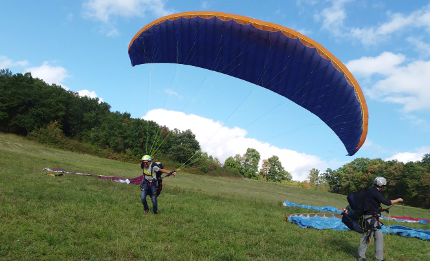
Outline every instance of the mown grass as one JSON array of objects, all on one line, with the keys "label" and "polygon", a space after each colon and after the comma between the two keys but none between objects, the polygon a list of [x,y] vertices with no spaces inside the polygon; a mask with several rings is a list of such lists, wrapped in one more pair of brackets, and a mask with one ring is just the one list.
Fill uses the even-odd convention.
[{"label": "mown grass", "polygon": [[[251,180],[202,176],[180,172],[177,177],[165,180],[163,191],[159,199],[159,215],[144,215],[138,187],[95,178],[70,175],[55,177],[47,175],[43,168],[47,167],[110,176],[133,177],[140,175],[140,165],[120,162],[49,148],[13,135],[0,134],[0,259],[5,260],[228,260],[355,260],[360,234],[352,232],[338,232],[327,230],[304,229],[283,220],[284,215],[308,210],[283,207],[282,202],[286,200],[300,204],[343,208],[346,204],[345,196],[277,184]],[[390,260],[430,260],[430,242],[417,239],[390,235],[385,237],[385,259]],[[394,206],[391,215],[430,218],[429,211],[410,207]],[[428,225],[389,222],[416,228],[430,229]],[[373,260],[373,242],[368,250],[369,260]]]}]

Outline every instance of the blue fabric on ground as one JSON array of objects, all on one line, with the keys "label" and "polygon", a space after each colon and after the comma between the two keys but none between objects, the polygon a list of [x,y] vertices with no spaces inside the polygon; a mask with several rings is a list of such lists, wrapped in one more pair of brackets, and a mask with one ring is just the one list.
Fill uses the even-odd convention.
[{"label": "blue fabric on ground", "polygon": [[337,231],[347,231],[351,230],[341,221],[341,219],[334,217],[335,216],[329,218],[316,216],[315,217],[295,216],[290,216],[289,220],[291,223],[295,223],[301,227],[304,228],[308,228],[308,227],[322,230],[325,229],[331,229]]},{"label": "blue fabric on ground", "polygon": [[407,227],[396,225],[392,225],[388,226],[382,226],[382,230],[384,234],[394,234],[406,237],[415,237],[420,238],[424,240],[430,240],[430,230],[415,229]]},{"label": "blue fabric on ground", "polygon": [[283,203],[284,206],[293,207],[297,207],[301,208],[310,209],[321,211],[332,212],[332,213],[341,214],[342,212],[342,211],[336,208],[328,206],[324,207],[318,207],[306,205],[299,205],[288,201],[288,200]]},{"label": "blue fabric on ground", "polygon": [[394,218],[392,217],[382,216],[382,214],[380,218],[387,220],[390,218],[390,220],[393,220],[399,222],[417,223],[420,223],[426,225],[429,223],[427,220],[423,219],[414,220],[408,219]]},{"label": "blue fabric on ground", "polygon": [[[327,229],[331,229],[335,231],[351,231],[346,225],[342,223],[341,219],[334,217],[334,216],[329,218],[316,216],[312,217],[300,216],[290,216],[289,221],[298,225],[303,228]],[[430,240],[430,230],[415,229],[407,227],[396,225],[392,225],[388,226],[382,226],[382,232],[385,234],[393,234],[405,237],[414,237],[419,238],[423,240]]]},{"label": "blue fabric on ground", "polygon": [[[294,203],[287,200],[283,203],[284,206],[293,207],[303,208],[307,209],[311,209],[321,211],[329,212],[339,214],[343,213],[342,212],[342,211],[336,208],[328,206],[324,207],[318,207],[307,205],[299,205],[295,203]],[[391,220],[394,220],[400,222],[409,222],[413,223],[418,222],[425,225],[429,223],[427,220],[421,219],[414,221],[409,219],[405,219],[395,218],[395,219],[391,217]],[[389,219],[389,217],[381,215],[381,217],[379,218],[387,220]]]},{"label": "blue fabric on ground", "polygon": [[422,224],[428,225],[427,224],[429,223],[428,220],[424,220],[420,219],[418,222]]}]

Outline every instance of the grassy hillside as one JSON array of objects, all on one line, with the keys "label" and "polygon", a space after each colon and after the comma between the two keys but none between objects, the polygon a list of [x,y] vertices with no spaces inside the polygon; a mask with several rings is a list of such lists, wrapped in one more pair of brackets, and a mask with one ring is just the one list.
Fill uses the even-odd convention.
[{"label": "grassy hillside", "polygon": [[[165,181],[163,191],[159,198],[159,215],[144,215],[138,186],[123,184],[91,177],[68,175],[57,177],[46,175],[45,167],[56,168],[101,175],[124,177],[135,177],[141,174],[139,165],[120,162],[48,148],[12,135],[0,134],[0,260],[7,260],[224,260],[355,260],[360,234],[353,232],[320,231],[312,229],[304,229],[284,221],[283,215],[309,211],[281,206],[285,199],[295,203],[343,208],[346,204],[345,196],[276,184],[244,179],[218,178],[188,174],[182,171],[175,177]],[[385,260],[430,260],[430,242],[390,235],[385,237]],[[429,211],[410,207],[394,206],[391,215],[430,218]],[[430,229],[430,225],[395,223],[415,228]],[[369,260],[373,260],[373,242],[368,249]]]}]

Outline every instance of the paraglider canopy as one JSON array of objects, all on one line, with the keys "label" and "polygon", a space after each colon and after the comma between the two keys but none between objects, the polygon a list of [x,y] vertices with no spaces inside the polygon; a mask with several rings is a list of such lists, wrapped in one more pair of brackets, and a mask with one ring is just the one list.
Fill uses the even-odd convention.
[{"label": "paraglider canopy", "polygon": [[350,156],[354,155],[364,143],[368,128],[368,115],[367,106],[360,86],[344,64],[317,42],[287,27],[242,16],[218,12],[188,12],[165,16],[145,26],[135,35],[130,43],[128,51],[132,66],[150,63],[174,63],[198,67],[229,75],[263,87],[285,97],[316,115],[332,129],[343,143]]}]

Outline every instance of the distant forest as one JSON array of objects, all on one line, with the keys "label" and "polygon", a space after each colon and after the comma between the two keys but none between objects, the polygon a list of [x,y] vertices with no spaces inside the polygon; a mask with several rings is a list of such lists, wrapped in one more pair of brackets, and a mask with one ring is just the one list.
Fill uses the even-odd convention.
[{"label": "distant forest", "polygon": [[403,197],[406,204],[419,207],[430,207],[430,153],[424,155],[421,161],[404,163],[396,161],[385,161],[378,159],[358,158],[335,170],[328,169],[324,171],[316,169],[309,170],[308,180],[302,182],[292,181],[292,176],[284,168],[276,155],[268,159],[263,159],[260,169],[260,153],[251,147],[243,154],[230,157],[222,164],[218,159],[200,151],[200,146],[191,130],[181,131],[177,129],[171,130],[152,121],[132,118],[130,113],[112,112],[110,105],[96,98],[82,97],[75,92],[66,90],[56,84],[48,85],[43,80],[32,77],[31,73],[13,74],[7,69],[1,69],[0,74],[0,131],[20,135],[54,147],[129,162],[137,162],[145,154],[149,154],[171,167],[185,169],[192,173],[220,176],[234,176],[276,182],[336,193],[346,194],[372,187],[375,176],[384,176],[389,183],[384,192],[384,196],[391,198]]}]

